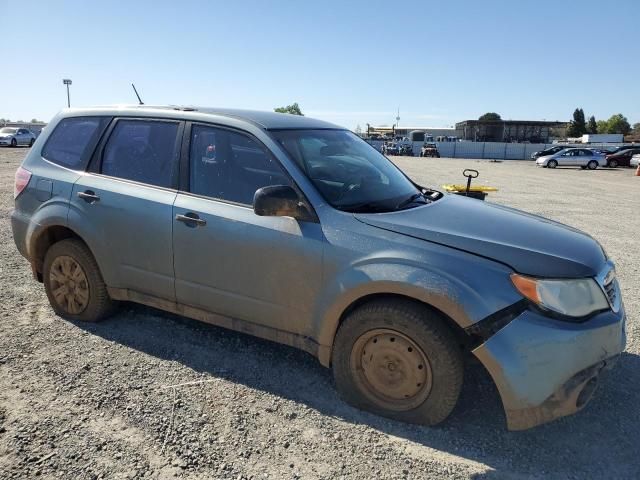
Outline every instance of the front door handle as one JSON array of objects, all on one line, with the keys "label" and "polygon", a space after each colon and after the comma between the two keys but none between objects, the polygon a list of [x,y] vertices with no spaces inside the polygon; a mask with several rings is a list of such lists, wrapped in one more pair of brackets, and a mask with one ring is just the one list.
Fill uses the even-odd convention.
[{"label": "front door handle", "polygon": [[82,199],[86,201],[88,203],[92,203],[96,202],[100,200],[100,197],[90,190],[87,190],[83,192],[77,192],[77,196]]},{"label": "front door handle", "polygon": [[187,225],[191,225],[202,226],[206,225],[206,220],[200,218],[197,214],[190,212],[183,215],[178,213],[175,218],[176,220],[187,224]]}]

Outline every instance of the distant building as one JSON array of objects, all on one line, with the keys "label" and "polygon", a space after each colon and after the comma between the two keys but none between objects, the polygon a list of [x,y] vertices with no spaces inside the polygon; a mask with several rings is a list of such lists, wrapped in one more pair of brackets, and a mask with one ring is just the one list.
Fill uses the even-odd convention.
[{"label": "distant building", "polygon": [[568,123],[556,121],[530,121],[508,120],[489,121],[469,120],[461,122],[455,124],[456,130],[461,131],[460,136],[463,140],[472,141],[495,142],[511,142],[550,143],[553,137],[564,137]]}]

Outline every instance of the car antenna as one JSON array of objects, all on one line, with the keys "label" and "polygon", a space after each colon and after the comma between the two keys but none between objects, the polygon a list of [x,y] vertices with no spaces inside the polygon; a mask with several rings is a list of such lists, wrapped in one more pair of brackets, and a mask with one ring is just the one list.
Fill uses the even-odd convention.
[{"label": "car antenna", "polygon": [[133,83],[131,84],[136,95],[138,99],[139,103],[139,105],[144,105],[144,103],[141,99],[134,84]]}]

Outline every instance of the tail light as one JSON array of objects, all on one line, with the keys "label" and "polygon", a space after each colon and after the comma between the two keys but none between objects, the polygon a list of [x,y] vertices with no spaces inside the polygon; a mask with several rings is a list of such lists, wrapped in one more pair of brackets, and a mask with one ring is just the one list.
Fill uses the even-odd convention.
[{"label": "tail light", "polygon": [[27,170],[19,166],[15,174],[14,195],[14,199],[17,198],[20,193],[25,189],[29,182],[32,174]]}]

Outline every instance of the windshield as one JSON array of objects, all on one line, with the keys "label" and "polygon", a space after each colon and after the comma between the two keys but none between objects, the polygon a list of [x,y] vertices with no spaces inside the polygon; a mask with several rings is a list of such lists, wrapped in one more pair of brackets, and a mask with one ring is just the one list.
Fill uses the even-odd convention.
[{"label": "windshield", "polygon": [[328,203],[340,210],[355,212],[379,212],[410,208],[427,202],[423,195],[409,179],[394,165],[375,149],[351,132],[343,130],[285,130],[272,132],[277,141],[281,144],[314,184]]},{"label": "windshield", "polygon": [[17,128],[13,128],[5,127],[1,129],[0,128],[0,133],[15,133],[17,132]]}]

